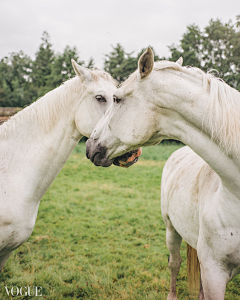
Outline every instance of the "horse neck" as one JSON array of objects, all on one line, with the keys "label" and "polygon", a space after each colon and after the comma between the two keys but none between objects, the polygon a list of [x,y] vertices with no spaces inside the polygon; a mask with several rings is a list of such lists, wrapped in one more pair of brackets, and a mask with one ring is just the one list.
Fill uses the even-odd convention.
[{"label": "horse neck", "polygon": [[[238,149],[237,145],[231,145],[231,148],[229,149],[231,142],[224,140],[227,131],[222,130],[222,126],[225,122],[224,117],[229,119],[225,126],[229,126],[228,130],[231,130],[231,121],[229,118],[235,118],[231,114],[234,109],[234,102],[232,109],[226,112],[228,99],[219,99],[227,104],[220,109],[219,103],[212,103],[217,99],[213,99],[215,93],[217,93],[216,88],[224,88],[231,93],[233,98],[239,98],[240,103],[240,94],[221,82],[216,83],[217,79],[212,79],[213,83],[208,84],[204,87],[202,77],[194,78],[193,82],[190,81],[189,75],[183,76],[175,75],[170,83],[177,88],[172,87],[170,92],[160,95],[160,100],[158,94],[158,105],[165,96],[165,106],[162,110],[165,121],[161,121],[161,126],[165,127],[165,135],[181,141],[191,148],[208,163],[213,170],[218,174],[222,181],[223,185],[227,187],[234,195],[239,195],[240,187],[240,158],[238,155]],[[240,126],[236,131],[236,140],[240,131]],[[219,109],[222,110],[222,116],[219,112]],[[210,86],[215,83],[217,86]],[[239,110],[237,103],[236,110]],[[216,89],[211,91],[212,87]],[[225,114],[229,114],[227,117]]]},{"label": "horse neck", "polygon": [[0,171],[7,173],[1,178],[8,180],[8,174],[13,174],[20,188],[19,194],[26,195],[21,198],[31,201],[34,197],[36,204],[39,201],[59,172],[63,166],[81,137],[75,126],[74,117],[74,111],[83,91],[82,87],[78,87],[76,78],[44,96],[36,102],[22,111],[3,126],[0,130],[2,137],[0,143]]}]

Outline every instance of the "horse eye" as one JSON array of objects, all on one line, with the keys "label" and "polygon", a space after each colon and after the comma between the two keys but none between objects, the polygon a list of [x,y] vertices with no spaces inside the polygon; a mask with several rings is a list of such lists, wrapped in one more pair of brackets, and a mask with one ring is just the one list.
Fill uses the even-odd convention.
[{"label": "horse eye", "polygon": [[118,103],[122,100],[120,99],[115,96],[113,96],[113,99],[114,103]]},{"label": "horse eye", "polygon": [[96,95],[95,97],[97,101],[102,102],[106,102],[106,99],[101,95]]}]

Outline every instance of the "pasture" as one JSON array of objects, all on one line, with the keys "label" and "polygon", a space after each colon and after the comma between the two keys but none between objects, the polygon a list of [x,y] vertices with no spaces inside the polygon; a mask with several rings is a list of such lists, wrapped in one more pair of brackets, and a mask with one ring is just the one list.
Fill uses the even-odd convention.
[{"label": "pasture", "polygon": [[[100,299],[104,300],[131,299],[166,299],[170,285],[170,276],[167,264],[168,260],[168,252],[165,240],[165,227],[161,217],[160,206],[160,189],[161,175],[164,164],[169,155],[181,146],[175,144],[171,145],[165,144],[147,148],[143,148],[143,153],[138,163],[128,169],[112,166],[108,168],[95,167],[85,156],[85,143],[80,143],[75,149],[71,156],[41,201],[35,227],[32,234],[26,243],[13,252],[4,269],[0,275],[1,281],[0,299],[12,299],[6,295],[4,286],[42,286],[43,299]],[[177,290],[179,299],[191,299],[187,291],[186,254],[186,245],[183,241],[181,246],[182,266],[178,277]],[[226,299],[233,300],[240,299],[240,274],[227,285]],[[32,299],[33,297],[19,296],[18,299]]]}]

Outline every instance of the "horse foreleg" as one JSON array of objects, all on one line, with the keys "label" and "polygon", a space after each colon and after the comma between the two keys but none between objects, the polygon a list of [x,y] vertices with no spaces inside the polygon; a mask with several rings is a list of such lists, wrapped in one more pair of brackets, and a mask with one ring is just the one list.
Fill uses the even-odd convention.
[{"label": "horse foreleg", "polygon": [[206,260],[201,260],[201,276],[202,284],[204,292],[204,300],[224,300],[226,285],[230,278],[226,271],[225,273],[221,266],[216,263],[217,262]]},{"label": "horse foreleg", "polygon": [[6,263],[12,252],[10,252],[2,256],[0,256],[0,273],[2,271]]},{"label": "horse foreleg", "polygon": [[198,299],[201,300],[205,300],[204,295],[203,286],[202,285],[201,274],[201,270],[200,273],[200,286],[199,295]]},{"label": "horse foreleg", "polygon": [[168,265],[170,272],[171,278],[170,287],[170,291],[167,300],[177,300],[176,290],[176,286],[177,276],[179,272],[182,260],[180,254],[180,247],[182,239],[181,237],[172,226],[168,226],[170,227],[167,227],[166,236],[167,247],[168,247],[170,253]]}]

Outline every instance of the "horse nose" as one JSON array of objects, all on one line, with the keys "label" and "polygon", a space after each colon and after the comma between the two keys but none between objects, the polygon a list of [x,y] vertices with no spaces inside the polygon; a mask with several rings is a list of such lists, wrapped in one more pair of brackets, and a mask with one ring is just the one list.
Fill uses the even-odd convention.
[{"label": "horse nose", "polygon": [[106,148],[101,146],[97,140],[93,139],[90,138],[87,142],[86,145],[86,155],[88,159],[89,159],[97,166],[109,167],[113,162],[113,160],[112,159],[108,159],[106,156],[107,149]]},{"label": "horse nose", "polygon": [[86,143],[86,156],[89,160],[90,159],[90,155],[91,145],[93,140],[90,138],[89,138]]}]

